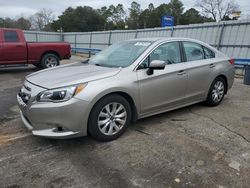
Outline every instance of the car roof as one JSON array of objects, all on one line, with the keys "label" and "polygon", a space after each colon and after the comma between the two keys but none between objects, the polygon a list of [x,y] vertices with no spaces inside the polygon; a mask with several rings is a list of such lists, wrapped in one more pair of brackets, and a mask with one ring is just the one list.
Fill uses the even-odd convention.
[{"label": "car roof", "polygon": [[141,38],[131,39],[129,40],[136,41],[148,41],[152,42],[161,41],[191,41],[202,42],[195,39],[190,38],[178,37],[153,37],[151,38]]},{"label": "car roof", "polygon": [[220,53],[221,54],[219,51],[210,45],[202,41],[195,39],[191,38],[179,37],[154,37],[150,38],[141,38],[131,39],[127,41],[146,41],[154,43],[159,44],[163,42],[180,41],[188,41],[197,43],[208,48],[216,53]]},{"label": "car roof", "polygon": [[199,44],[210,48],[211,50],[211,47],[214,51],[218,51],[216,49],[211,46],[212,45],[206,44],[206,43],[196,39],[191,38],[177,37],[155,37],[151,38],[141,38],[131,39],[128,41],[146,41],[154,43],[168,42],[175,41],[187,41],[194,42]]}]

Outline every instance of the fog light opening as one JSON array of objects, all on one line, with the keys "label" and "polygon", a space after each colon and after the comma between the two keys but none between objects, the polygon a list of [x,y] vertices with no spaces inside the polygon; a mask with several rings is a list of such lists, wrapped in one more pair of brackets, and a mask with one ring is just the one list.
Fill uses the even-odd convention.
[{"label": "fog light opening", "polygon": [[64,131],[64,130],[61,126],[57,126],[57,131],[60,132]]}]

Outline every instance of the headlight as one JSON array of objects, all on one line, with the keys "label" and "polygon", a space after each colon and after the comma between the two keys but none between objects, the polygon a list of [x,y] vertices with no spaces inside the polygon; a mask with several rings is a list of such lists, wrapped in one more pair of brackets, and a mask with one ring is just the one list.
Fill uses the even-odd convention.
[{"label": "headlight", "polygon": [[76,85],[65,87],[49,90],[44,91],[38,94],[37,99],[38,102],[62,102],[66,101],[70,99],[74,96],[80,92],[85,88],[87,84],[78,84],[80,85]]}]

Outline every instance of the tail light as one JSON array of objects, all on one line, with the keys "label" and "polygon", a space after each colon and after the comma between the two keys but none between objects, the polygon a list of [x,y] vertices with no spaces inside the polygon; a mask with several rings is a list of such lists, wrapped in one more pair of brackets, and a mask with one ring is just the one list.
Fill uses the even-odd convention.
[{"label": "tail light", "polygon": [[71,52],[71,47],[72,46],[68,45],[68,51]]},{"label": "tail light", "polygon": [[234,59],[230,59],[229,62],[231,65],[234,65],[235,63]]},{"label": "tail light", "polygon": [[69,43],[68,48],[68,55],[70,58],[71,54],[71,45]]}]

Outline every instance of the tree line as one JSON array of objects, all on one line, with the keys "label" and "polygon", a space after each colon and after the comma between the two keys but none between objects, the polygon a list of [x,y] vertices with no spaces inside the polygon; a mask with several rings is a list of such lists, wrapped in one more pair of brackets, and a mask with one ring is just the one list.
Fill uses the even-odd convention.
[{"label": "tree line", "polygon": [[170,0],[170,2],[162,4],[156,7],[153,3],[150,3],[146,9],[142,9],[140,4],[135,1],[131,3],[131,4],[127,12],[122,4],[106,6],[97,9],[87,6],[79,6],[75,8],[69,7],[55,20],[54,11],[43,9],[27,19],[22,17],[16,20],[8,18],[0,18],[0,27],[11,27],[20,28],[26,30],[59,31],[70,32],[80,32],[95,31],[112,30],[135,29],[161,27],[161,17],[164,15],[170,15],[174,17],[174,25],[183,25],[208,22],[211,22],[223,20],[238,19],[233,17],[230,17],[233,13],[239,10],[239,6],[232,0],[197,0],[196,5],[194,5],[202,11],[199,11],[193,7],[185,11],[183,3],[179,0]]},{"label": "tree line", "polygon": [[4,18],[0,18],[0,28],[18,28],[24,30],[30,30],[49,31],[53,31],[53,28],[52,30],[51,25],[55,19],[55,15],[54,15],[52,10],[46,9],[42,9],[33,15],[28,18],[23,17],[17,18],[19,19]]}]

